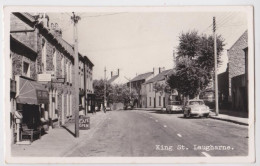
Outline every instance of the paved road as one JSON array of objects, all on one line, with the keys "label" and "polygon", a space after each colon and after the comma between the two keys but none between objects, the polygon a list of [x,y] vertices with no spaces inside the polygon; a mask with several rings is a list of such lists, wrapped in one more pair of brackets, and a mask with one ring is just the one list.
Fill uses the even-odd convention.
[{"label": "paved road", "polygon": [[[84,156],[111,156],[116,157],[125,156],[123,157],[132,156],[196,156],[246,156],[248,152],[248,130],[247,126],[243,126],[236,124],[210,119],[199,119],[201,118],[184,119],[181,114],[167,114],[157,111],[132,110],[128,111],[122,111],[113,111],[107,112],[106,118],[90,139],[87,135],[84,142],[74,148],[67,156],[79,157]],[[206,147],[211,145],[215,148],[222,148],[222,150],[218,150],[206,149]]]}]

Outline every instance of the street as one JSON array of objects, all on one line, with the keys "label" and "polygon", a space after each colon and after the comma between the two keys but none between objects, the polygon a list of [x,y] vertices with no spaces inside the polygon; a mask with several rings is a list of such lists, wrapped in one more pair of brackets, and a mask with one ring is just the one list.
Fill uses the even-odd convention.
[{"label": "street", "polygon": [[195,156],[199,157],[212,156],[246,156],[248,152],[248,128],[249,127],[231,123],[212,119],[200,118],[195,118],[185,119],[182,114],[167,114],[160,111],[130,110],[122,110],[118,111],[111,111],[107,112],[105,120],[100,125],[91,137],[85,136],[84,142],[79,143],[64,156],[75,157],[96,156],[103,157],[121,157],[162,156],[174,156],[178,157]]}]

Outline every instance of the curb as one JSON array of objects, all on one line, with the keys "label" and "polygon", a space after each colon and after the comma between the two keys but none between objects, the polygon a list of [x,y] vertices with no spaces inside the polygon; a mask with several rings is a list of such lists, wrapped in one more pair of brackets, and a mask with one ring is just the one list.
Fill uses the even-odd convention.
[{"label": "curb", "polygon": [[[80,147],[82,143],[83,142],[81,141],[86,139],[82,137],[83,138],[80,138],[76,141],[75,141],[73,145],[72,145],[66,150],[62,152],[61,151],[60,157],[65,157],[70,154],[79,147]],[[89,137],[87,138],[91,138],[96,132],[98,127],[102,125],[105,119],[106,118],[104,118],[95,125],[94,130],[91,131],[88,136],[91,136]]]},{"label": "curb", "polygon": [[[241,125],[248,126],[248,123],[238,121],[230,119],[225,119],[218,117],[213,116],[209,116],[209,118],[213,119],[218,120],[229,122]],[[155,109],[153,110],[153,108],[149,109],[144,108],[139,110],[146,110],[147,112],[147,110],[160,111],[159,109]]]},{"label": "curb", "polygon": [[248,123],[246,123],[234,120],[228,119],[219,118],[219,117],[210,116],[209,118],[213,119],[220,120],[233,123],[237,124],[242,125],[248,126]]}]

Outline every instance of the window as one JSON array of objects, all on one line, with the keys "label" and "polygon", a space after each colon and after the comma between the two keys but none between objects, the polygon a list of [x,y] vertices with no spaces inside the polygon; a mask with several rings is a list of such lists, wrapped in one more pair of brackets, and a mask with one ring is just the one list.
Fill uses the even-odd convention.
[{"label": "window", "polygon": [[45,74],[46,68],[46,43],[44,39],[42,39],[42,69]]},{"label": "window", "polygon": [[65,75],[64,72],[64,57],[62,55],[61,60],[61,67],[62,77],[66,76]]},{"label": "window", "polygon": [[66,97],[67,105],[66,116],[69,116],[69,107],[70,109],[69,104],[69,95],[68,93]]},{"label": "window", "polygon": [[65,68],[66,72],[65,74],[66,76],[66,81],[69,82],[69,65],[68,67],[69,63],[67,61],[66,63],[66,67],[65,65],[66,69]]},{"label": "window", "polygon": [[30,67],[29,63],[25,62],[23,62],[23,73],[21,73],[25,76],[30,77]]},{"label": "window", "polygon": [[159,106],[161,106],[161,96],[159,96]]},{"label": "window", "polygon": [[70,80],[69,82],[72,83],[72,65],[71,62],[69,66],[71,66],[69,68]]},{"label": "window", "polygon": [[151,97],[149,97],[149,104],[151,107]]},{"label": "window", "polygon": [[72,94],[70,94],[70,117],[72,114]]},{"label": "window", "polygon": [[54,70],[53,68],[54,72],[55,77],[56,76],[57,68],[57,52],[58,51],[54,50],[53,59],[53,66]]}]

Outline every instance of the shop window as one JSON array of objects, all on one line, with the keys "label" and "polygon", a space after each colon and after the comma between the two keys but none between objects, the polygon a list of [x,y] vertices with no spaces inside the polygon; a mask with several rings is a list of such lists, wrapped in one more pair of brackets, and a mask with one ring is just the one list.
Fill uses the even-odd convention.
[{"label": "shop window", "polygon": [[70,117],[72,114],[72,94],[70,94]]},{"label": "shop window", "polygon": [[66,116],[69,116],[69,107],[70,109],[69,104],[69,94],[67,94],[66,99],[67,103]]},{"label": "shop window", "polygon": [[23,75],[29,77],[30,77],[30,64],[26,62],[23,62]]}]

